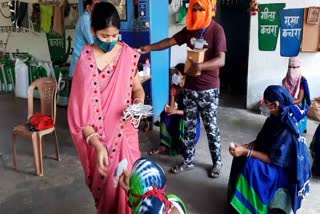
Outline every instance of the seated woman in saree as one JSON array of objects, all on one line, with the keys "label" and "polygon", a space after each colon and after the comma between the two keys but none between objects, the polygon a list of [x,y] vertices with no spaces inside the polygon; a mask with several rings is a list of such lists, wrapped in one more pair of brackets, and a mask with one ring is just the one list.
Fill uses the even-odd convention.
[{"label": "seated woman in saree", "polygon": [[[175,155],[181,153],[183,149],[185,136],[184,133],[185,123],[184,110],[185,106],[183,103],[184,89],[183,89],[185,81],[186,75],[184,72],[184,63],[180,63],[176,65],[175,70],[172,76],[172,83],[170,91],[171,102],[170,105],[167,104],[164,111],[160,115],[160,143],[159,147],[150,151],[148,155],[156,155],[163,152],[167,152],[171,155]],[[195,144],[197,143],[200,137],[201,127],[199,114],[198,116],[196,128],[196,137]]]},{"label": "seated woman in saree", "polygon": [[126,214],[131,212],[131,209],[126,202],[128,200],[127,195],[118,184],[119,176],[116,176],[115,172],[119,162],[126,158],[128,162],[128,168],[130,171],[134,162],[140,158],[140,154],[138,140],[138,131],[129,121],[122,120],[123,111],[133,103],[143,103],[145,95],[136,72],[136,68],[140,54],[123,42],[118,41],[120,25],[120,18],[115,7],[111,3],[103,2],[96,4],[93,10],[91,18],[91,26],[95,39],[94,44],[85,46],[77,63],[74,75],[71,92],[68,110],[68,121],[73,141],[78,153],[84,170],[86,182],[93,196],[98,213],[109,213]]},{"label": "seated woman in saree", "polygon": [[294,213],[300,208],[302,200],[309,191],[309,179],[311,176],[311,168],[310,155],[304,138],[300,134],[296,118],[302,115],[295,115],[297,111],[292,111],[293,103],[293,99],[289,92],[281,86],[273,85],[267,87],[264,93],[264,103],[261,107],[261,110],[264,115],[269,115],[255,141],[245,145],[236,144],[235,146],[230,146],[229,151],[233,158],[228,188],[228,201],[236,211],[242,214],[251,213],[290,213],[292,209]]},{"label": "seated woman in saree", "polygon": [[145,213],[152,214],[188,214],[184,203],[178,196],[171,194],[167,195],[165,194],[166,184],[166,179],[165,174],[163,170],[160,165],[153,161],[149,159],[145,158],[141,158],[135,162],[130,175],[126,170],[120,178],[119,182],[121,187],[128,193],[129,197],[129,204],[132,208],[132,213],[135,214]]},{"label": "seated woman in saree", "polygon": [[[287,89],[290,93],[294,99],[294,104],[298,105],[301,111],[308,111],[309,106],[311,105],[310,94],[308,85],[307,80],[304,76],[301,75],[301,64],[300,60],[296,57],[292,57],[289,59],[288,70],[286,76],[282,81],[282,83],[283,87]],[[306,116],[302,118],[299,122],[299,128],[302,134],[307,132],[307,114]]]}]

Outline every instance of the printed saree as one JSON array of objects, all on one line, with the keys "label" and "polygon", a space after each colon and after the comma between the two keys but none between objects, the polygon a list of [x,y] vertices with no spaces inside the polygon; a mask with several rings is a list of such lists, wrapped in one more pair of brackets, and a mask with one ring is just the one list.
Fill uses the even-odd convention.
[{"label": "printed saree", "polygon": [[[135,75],[137,63],[140,55],[134,50],[124,43],[121,43],[122,47],[119,54],[118,60],[111,68],[107,67],[99,73],[95,60],[93,49],[90,45],[86,45],[83,50],[76,66],[72,86],[68,110],[68,120],[70,129],[74,144],[78,152],[85,174],[86,183],[90,189],[93,196],[98,213],[111,213],[124,214],[131,213],[131,210],[126,203],[128,199],[126,193],[122,190],[118,184],[119,177],[114,176],[119,162],[126,158],[128,162],[128,168],[129,174],[133,164],[140,156],[138,141],[138,132],[129,121],[122,121],[123,110],[132,103],[132,94],[133,80]],[[86,143],[82,133],[83,128],[91,124],[96,130],[99,135],[100,142],[106,147],[109,155],[109,164],[106,178],[97,171],[96,152],[94,148]]]}]

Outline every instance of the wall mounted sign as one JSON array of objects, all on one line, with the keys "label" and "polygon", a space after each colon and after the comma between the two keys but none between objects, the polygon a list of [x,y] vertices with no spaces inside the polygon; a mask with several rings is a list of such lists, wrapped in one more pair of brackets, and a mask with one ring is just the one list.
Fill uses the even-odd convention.
[{"label": "wall mounted sign", "polygon": [[280,47],[280,52],[281,56],[292,57],[292,56],[296,56],[299,54],[302,38],[303,31],[304,13],[304,9],[287,9],[289,10],[284,10],[280,11],[281,21]]},{"label": "wall mounted sign", "polygon": [[147,7],[146,2],[144,2],[140,1],[138,5],[138,17],[142,20],[146,20]]},{"label": "wall mounted sign", "polygon": [[279,11],[283,9],[285,7],[285,3],[280,3],[276,4],[260,4],[259,7],[260,12],[258,14],[258,34],[259,46],[259,50],[264,51],[274,51],[276,48],[278,38],[280,23],[280,16]]}]

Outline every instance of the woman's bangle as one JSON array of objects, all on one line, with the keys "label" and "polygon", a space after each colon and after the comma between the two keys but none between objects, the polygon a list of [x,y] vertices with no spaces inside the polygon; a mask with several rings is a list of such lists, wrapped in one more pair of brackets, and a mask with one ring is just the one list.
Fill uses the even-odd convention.
[{"label": "woman's bangle", "polygon": [[98,133],[94,132],[92,133],[86,137],[86,143],[89,144],[90,144],[90,139],[94,136],[99,136]]},{"label": "woman's bangle", "polygon": [[139,101],[141,102],[139,103],[144,103],[144,100],[141,98],[136,98],[133,100],[133,104],[136,104],[138,100]]}]

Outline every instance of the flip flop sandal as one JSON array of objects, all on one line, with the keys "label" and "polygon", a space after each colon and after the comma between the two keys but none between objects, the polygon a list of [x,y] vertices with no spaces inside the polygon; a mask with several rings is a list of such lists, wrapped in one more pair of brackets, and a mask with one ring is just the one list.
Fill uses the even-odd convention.
[{"label": "flip flop sandal", "polygon": [[179,174],[184,171],[189,171],[195,168],[193,164],[179,163],[181,164],[179,164],[175,166],[170,169],[170,173],[175,174]]},{"label": "flip flop sandal", "polygon": [[222,165],[223,167],[222,163],[217,163],[213,168],[212,166],[211,170],[209,170],[209,174],[207,175],[211,178],[218,178],[220,176]]}]

